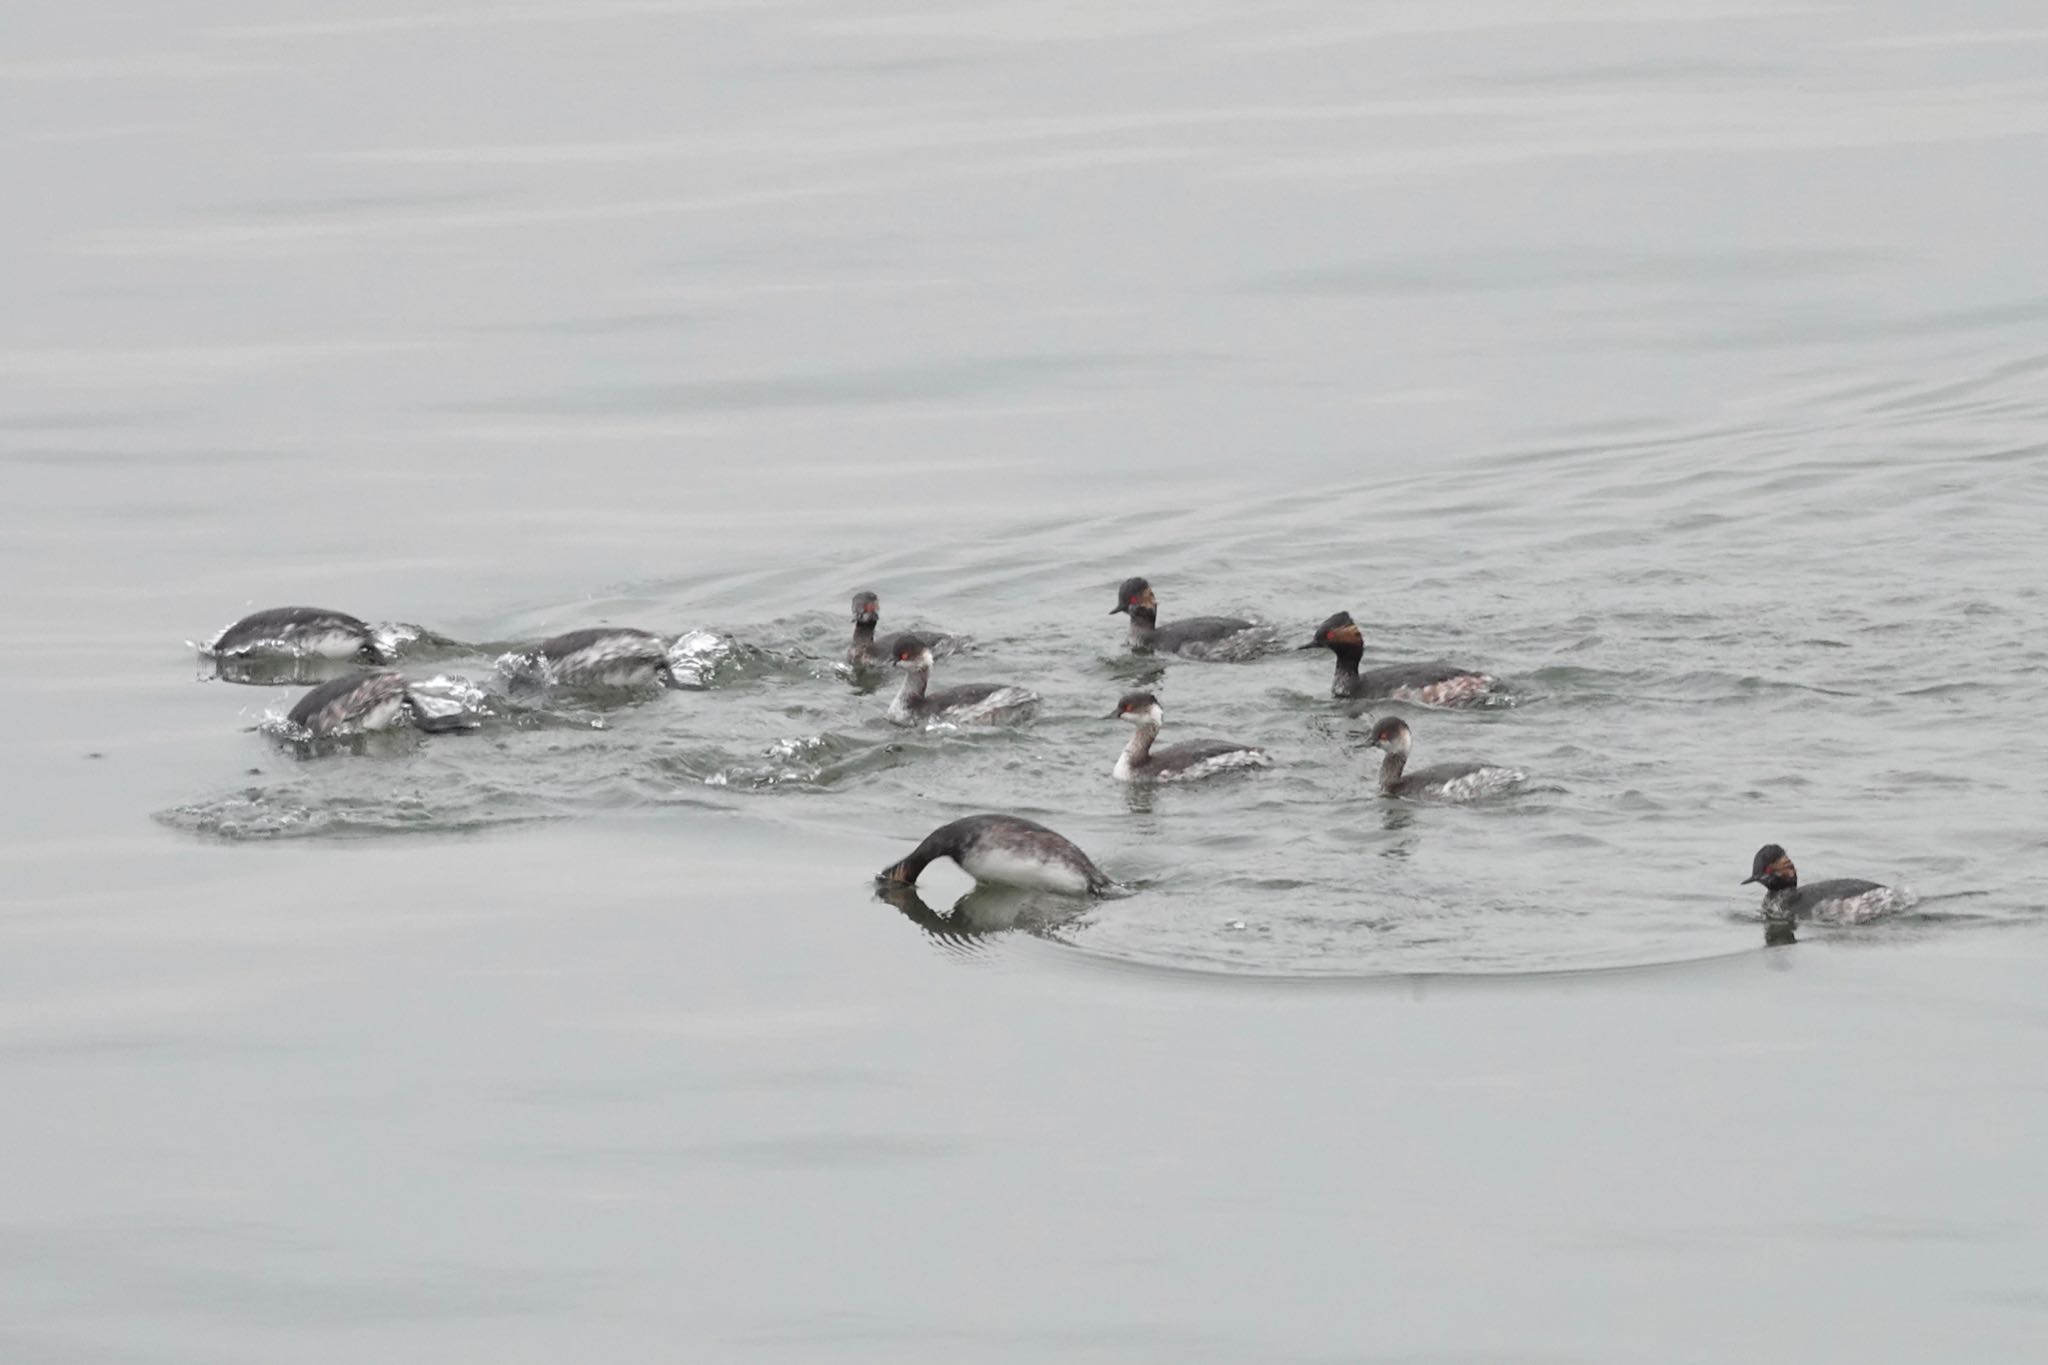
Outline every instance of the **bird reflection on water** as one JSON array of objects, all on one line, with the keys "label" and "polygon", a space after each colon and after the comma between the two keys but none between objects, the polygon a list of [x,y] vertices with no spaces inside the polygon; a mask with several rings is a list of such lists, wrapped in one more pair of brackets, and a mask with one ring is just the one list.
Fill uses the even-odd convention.
[{"label": "bird reflection on water", "polygon": [[995,885],[979,884],[955,901],[948,912],[937,911],[925,900],[913,884],[879,880],[875,886],[875,896],[895,908],[939,945],[956,952],[974,953],[988,950],[994,938],[1014,931],[1047,938],[1086,915],[1090,905],[1071,897]]}]

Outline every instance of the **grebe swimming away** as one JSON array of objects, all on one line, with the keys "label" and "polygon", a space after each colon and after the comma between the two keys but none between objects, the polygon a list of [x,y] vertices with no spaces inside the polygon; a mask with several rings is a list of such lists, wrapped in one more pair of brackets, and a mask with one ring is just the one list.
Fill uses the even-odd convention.
[{"label": "grebe swimming away", "polygon": [[985,683],[967,684],[927,692],[933,660],[929,644],[917,635],[901,634],[892,641],[888,655],[905,674],[901,690],[889,708],[888,718],[899,723],[995,724],[1026,718],[1041,699],[1031,691],[1014,685]]},{"label": "grebe swimming away", "polygon": [[1795,865],[1780,845],[1767,844],[1754,855],[1751,874],[1742,884],[1762,883],[1766,893],[1761,907],[1767,921],[1816,920],[1825,923],[1848,924],[1864,923],[1912,903],[1909,894],[1884,885],[1860,879],[1832,879],[1801,887]]},{"label": "grebe swimming away", "polygon": [[1206,738],[1186,741],[1155,749],[1153,745],[1163,725],[1163,710],[1153,693],[1136,691],[1124,695],[1108,718],[1129,720],[1136,731],[1113,767],[1113,776],[1120,781],[1146,780],[1167,781],[1192,780],[1228,771],[1271,766],[1271,759],[1259,748]]},{"label": "grebe swimming away", "polygon": [[1234,638],[1256,630],[1254,622],[1228,617],[1190,617],[1161,627],[1157,622],[1157,600],[1150,583],[1142,577],[1127,578],[1117,589],[1117,604],[1109,613],[1129,615],[1128,641],[1131,649],[1139,652],[1172,653],[1194,658],[1225,657],[1245,652],[1258,642]]},{"label": "grebe swimming away", "polygon": [[933,830],[910,855],[880,872],[878,882],[915,884],[925,867],[940,858],[950,858],[977,881],[1073,895],[1101,895],[1114,885],[1083,851],[1061,835],[1033,821],[1004,814],[980,814],[956,820]]},{"label": "grebe swimming away", "polygon": [[1409,772],[1405,769],[1413,738],[1409,726],[1397,716],[1380,719],[1368,738],[1368,745],[1385,751],[1378,782],[1386,796],[1460,803],[1501,793],[1525,780],[1527,775],[1518,769],[1478,763],[1444,764]]},{"label": "grebe swimming away", "polygon": [[400,673],[389,670],[367,670],[344,676],[311,689],[291,708],[286,720],[306,738],[328,738],[346,734],[374,732],[409,725],[427,733],[447,733],[475,728],[472,720],[461,714],[445,715],[429,713],[422,708]]},{"label": "grebe swimming away", "polygon": [[1309,643],[1299,646],[1299,650],[1329,649],[1337,656],[1331,695],[1341,698],[1404,700],[1438,707],[1477,701],[1494,691],[1497,685],[1495,678],[1482,672],[1443,662],[1393,664],[1362,672],[1359,666],[1363,653],[1362,634],[1348,612],[1339,611],[1320,625]]}]

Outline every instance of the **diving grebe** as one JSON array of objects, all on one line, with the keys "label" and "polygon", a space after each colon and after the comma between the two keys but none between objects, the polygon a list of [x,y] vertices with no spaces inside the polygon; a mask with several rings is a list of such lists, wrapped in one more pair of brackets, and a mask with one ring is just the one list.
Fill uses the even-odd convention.
[{"label": "diving grebe", "polygon": [[426,733],[445,733],[475,728],[475,723],[466,716],[434,714],[423,710],[400,673],[389,670],[365,670],[320,685],[305,693],[289,711],[287,720],[307,738],[327,738],[342,734],[379,731],[409,724]]},{"label": "diving grebe", "polygon": [[635,689],[676,683],[670,664],[669,641],[648,631],[621,627],[589,627],[555,635],[526,650],[512,652],[499,659],[501,669],[527,681],[576,688],[609,689]]},{"label": "diving grebe", "polygon": [[938,858],[950,858],[979,882],[1001,884],[1073,895],[1104,894],[1114,883],[1072,842],[1035,821],[1003,814],[980,814],[955,820],[932,831],[910,855],[880,872],[878,882],[914,884],[925,868]]},{"label": "diving grebe", "polygon": [[389,662],[369,624],[348,613],[318,608],[291,606],[260,610],[249,614],[222,630],[204,649],[215,658],[243,658],[268,655],[347,660],[369,663]]}]

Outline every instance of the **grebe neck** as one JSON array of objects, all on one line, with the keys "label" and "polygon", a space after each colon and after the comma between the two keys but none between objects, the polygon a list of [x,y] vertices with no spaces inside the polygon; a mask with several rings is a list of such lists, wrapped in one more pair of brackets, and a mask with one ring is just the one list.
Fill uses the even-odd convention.
[{"label": "grebe neck", "polygon": [[1135,724],[1134,731],[1123,752],[1123,760],[1127,768],[1135,769],[1149,762],[1151,748],[1160,730],[1160,725],[1153,721],[1142,721]]}]

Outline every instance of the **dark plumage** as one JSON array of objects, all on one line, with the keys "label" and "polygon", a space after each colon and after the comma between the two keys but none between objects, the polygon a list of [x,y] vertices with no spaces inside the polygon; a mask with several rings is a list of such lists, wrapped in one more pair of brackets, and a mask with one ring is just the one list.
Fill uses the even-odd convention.
[{"label": "dark plumage", "polygon": [[904,682],[887,715],[897,722],[938,721],[953,723],[997,723],[1025,717],[1038,705],[1039,697],[1027,689],[1007,684],[979,683],[958,685],[933,692],[927,691],[933,660],[930,644],[918,635],[900,634],[893,639],[887,653],[894,665],[904,670]]},{"label": "dark plumage", "polygon": [[1140,576],[1125,579],[1118,589],[1118,599],[1110,614],[1127,614],[1130,619],[1128,638],[1131,648],[1140,652],[1201,653],[1204,646],[1212,646],[1254,628],[1254,623],[1237,618],[1217,617],[1191,617],[1161,627],[1157,622],[1157,600],[1149,582]]},{"label": "dark plumage", "polygon": [[1124,781],[1145,779],[1167,781],[1204,777],[1234,769],[1270,766],[1270,760],[1261,749],[1215,739],[1190,740],[1155,749],[1153,744],[1163,725],[1163,709],[1152,692],[1136,691],[1125,694],[1107,718],[1129,720],[1135,727],[1135,733],[1115,764],[1113,776]]},{"label": "dark plumage", "polygon": [[473,724],[465,715],[431,715],[422,710],[399,673],[388,670],[363,670],[314,687],[300,698],[287,715],[288,721],[310,738],[326,738],[342,732],[363,732],[383,730],[409,724],[429,734],[471,729]]},{"label": "dark plumage", "polygon": [[247,657],[253,655],[308,656],[373,662],[384,662],[371,627],[361,619],[344,612],[298,605],[260,610],[246,615],[223,630],[207,648],[215,657]]},{"label": "dark plumage", "polygon": [[1516,769],[1481,763],[1440,764],[1410,772],[1405,768],[1412,741],[1411,728],[1397,716],[1380,719],[1368,738],[1368,744],[1385,752],[1378,778],[1383,793],[1392,796],[1448,801],[1466,801],[1494,795],[1524,780],[1525,774]]},{"label": "dark plumage", "polygon": [[883,870],[877,880],[914,885],[926,866],[940,858],[950,858],[978,881],[1072,894],[1103,894],[1114,885],[1086,854],[1065,837],[1034,821],[1005,814],[982,814],[957,819],[932,831],[909,856]]},{"label": "dark plumage", "polygon": [[1761,883],[1765,889],[1763,909],[1767,921],[1793,921],[1812,919],[1842,923],[1864,923],[1906,903],[1910,898],[1882,884],[1859,879],[1833,879],[1801,886],[1795,865],[1781,845],[1767,844],[1754,854],[1751,874],[1742,884]]},{"label": "dark plumage", "polygon": [[667,641],[648,631],[618,627],[595,627],[573,630],[542,641],[533,651],[550,681],[568,686],[629,688],[672,682]]},{"label": "dark plumage", "polygon": [[1362,634],[1348,612],[1340,611],[1321,624],[1310,641],[1298,647],[1302,650],[1329,649],[1337,656],[1331,695],[1342,698],[1393,699],[1432,705],[1452,705],[1481,698],[1496,688],[1496,680],[1485,673],[1445,662],[1399,663],[1361,672],[1360,663],[1363,653]]}]

